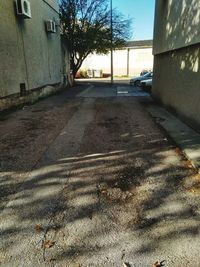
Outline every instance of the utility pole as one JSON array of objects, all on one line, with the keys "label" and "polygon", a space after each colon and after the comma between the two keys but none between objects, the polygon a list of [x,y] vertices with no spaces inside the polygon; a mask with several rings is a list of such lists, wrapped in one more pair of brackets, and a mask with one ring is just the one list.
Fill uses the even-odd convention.
[{"label": "utility pole", "polygon": [[130,48],[127,48],[127,76],[129,76],[129,69],[130,61],[129,63],[130,53]]},{"label": "utility pole", "polygon": [[113,83],[113,15],[112,4],[112,0],[110,0],[110,10],[111,8],[110,13],[111,19],[110,23],[111,31],[111,86]]}]

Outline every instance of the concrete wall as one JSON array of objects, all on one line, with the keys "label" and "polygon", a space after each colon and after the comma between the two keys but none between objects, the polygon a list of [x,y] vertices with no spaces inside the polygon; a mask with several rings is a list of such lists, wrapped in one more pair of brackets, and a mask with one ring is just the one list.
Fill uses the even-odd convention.
[{"label": "concrete wall", "polygon": [[189,45],[195,44],[200,42],[200,26],[199,28],[200,20],[200,0],[157,0],[156,3],[155,18],[154,43],[154,47],[153,51],[154,55],[157,54],[168,51],[188,46]]},{"label": "concrete wall", "polygon": [[[119,50],[115,50],[113,53],[113,57],[114,75],[117,76],[121,76],[126,75],[131,76],[135,76],[140,74],[141,70],[146,69],[152,69],[153,67],[153,61],[152,48],[132,48]],[[107,55],[98,55],[94,54],[89,56],[88,57],[83,63],[81,69],[99,69],[103,70],[103,73],[105,73],[109,74],[110,72],[111,59],[110,58],[110,53]]]},{"label": "concrete wall", "polygon": [[200,45],[194,45],[194,46],[154,56],[154,76],[153,87],[152,91],[154,96],[155,97],[162,101],[163,104],[171,108],[175,111],[184,119],[191,124],[195,126],[200,126],[200,59]]},{"label": "concrete wall", "polygon": [[164,0],[166,1],[157,0],[154,42],[154,75],[152,93],[154,97],[173,110],[187,122],[200,130],[200,46],[200,25],[199,16],[200,8],[199,1],[175,0]]},{"label": "concrete wall", "polygon": [[58,13],[59,12],[59,8],[58,1],[56,0],[41,0],[47,3],[49,5]]},{"label": "concrete wall", "polygon": [[0,0],[0,18],[1,22],[0,31],[0,97],[5,97],[11,95],[20,93],[20,84],[25,82],[27,91],[48,85],[56,84],[62,82],[62,74],[61,45],[59,27],[56,34],[46,33],[45,21],[49,19],[53,19],[59,23],[58,5],[57,1],[49,0],[30,0],[31,5],[32,19],[22,19],[17,16],[15,7],[14,0]]}]

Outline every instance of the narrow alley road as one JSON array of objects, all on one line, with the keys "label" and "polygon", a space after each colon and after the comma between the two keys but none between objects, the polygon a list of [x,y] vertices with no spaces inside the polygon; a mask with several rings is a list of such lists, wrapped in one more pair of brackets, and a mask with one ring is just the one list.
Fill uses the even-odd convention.
[{"label": "narrow alley road", "polygon": [[1,235],[0,266],[23,266],[112,267],[134,266],[151,267],[157,260],[164,263],[159,266],[178,267],[200,267],[200,220],[200,192],[193,189],[191,182],[199,178],[195,171],[173,143],[146,110],[146,106],[152,102],[148,94],[124,85],[110,87],[101,85],[88,86],[75,88],[49,98],[15,112],[0,117],[0,161],[1,207],[0,224]]}]

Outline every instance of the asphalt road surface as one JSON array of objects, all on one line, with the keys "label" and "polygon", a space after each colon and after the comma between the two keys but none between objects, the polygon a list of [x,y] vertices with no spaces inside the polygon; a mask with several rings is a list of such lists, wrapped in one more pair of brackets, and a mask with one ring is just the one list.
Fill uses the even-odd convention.
[{"label": "asphalt road surface", "polygon": [[27,266],[108,267],[138,266],[200,267],[200,229],[199,218],[200,205],[199,176],[175,145],[146,110],[146,106],[154,103],[148,94],[136,88],[121,84],[112,85],[81,85],[17,111],[0,115],[0,160],[1,208],[0,227],[1,231],[0,254],[0,266]]}]

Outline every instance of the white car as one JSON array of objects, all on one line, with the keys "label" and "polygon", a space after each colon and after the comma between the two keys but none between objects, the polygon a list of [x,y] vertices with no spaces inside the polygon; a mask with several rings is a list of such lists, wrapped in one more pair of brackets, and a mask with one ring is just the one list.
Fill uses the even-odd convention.
[{"label": "white car", "polygon": [[142,81],[152,79],[153,75],[153,72],[149,72],[145,74],[146,75],[136,77],[131,79],[130,81],[130,85],[139,86],[141,86],[141,83]]},{"label": "white car", "polygon": [[152,87],[152,79],[148,79],[148,80],[141,81],[141,86],[145,91],[145,89],[150,91]]}]

